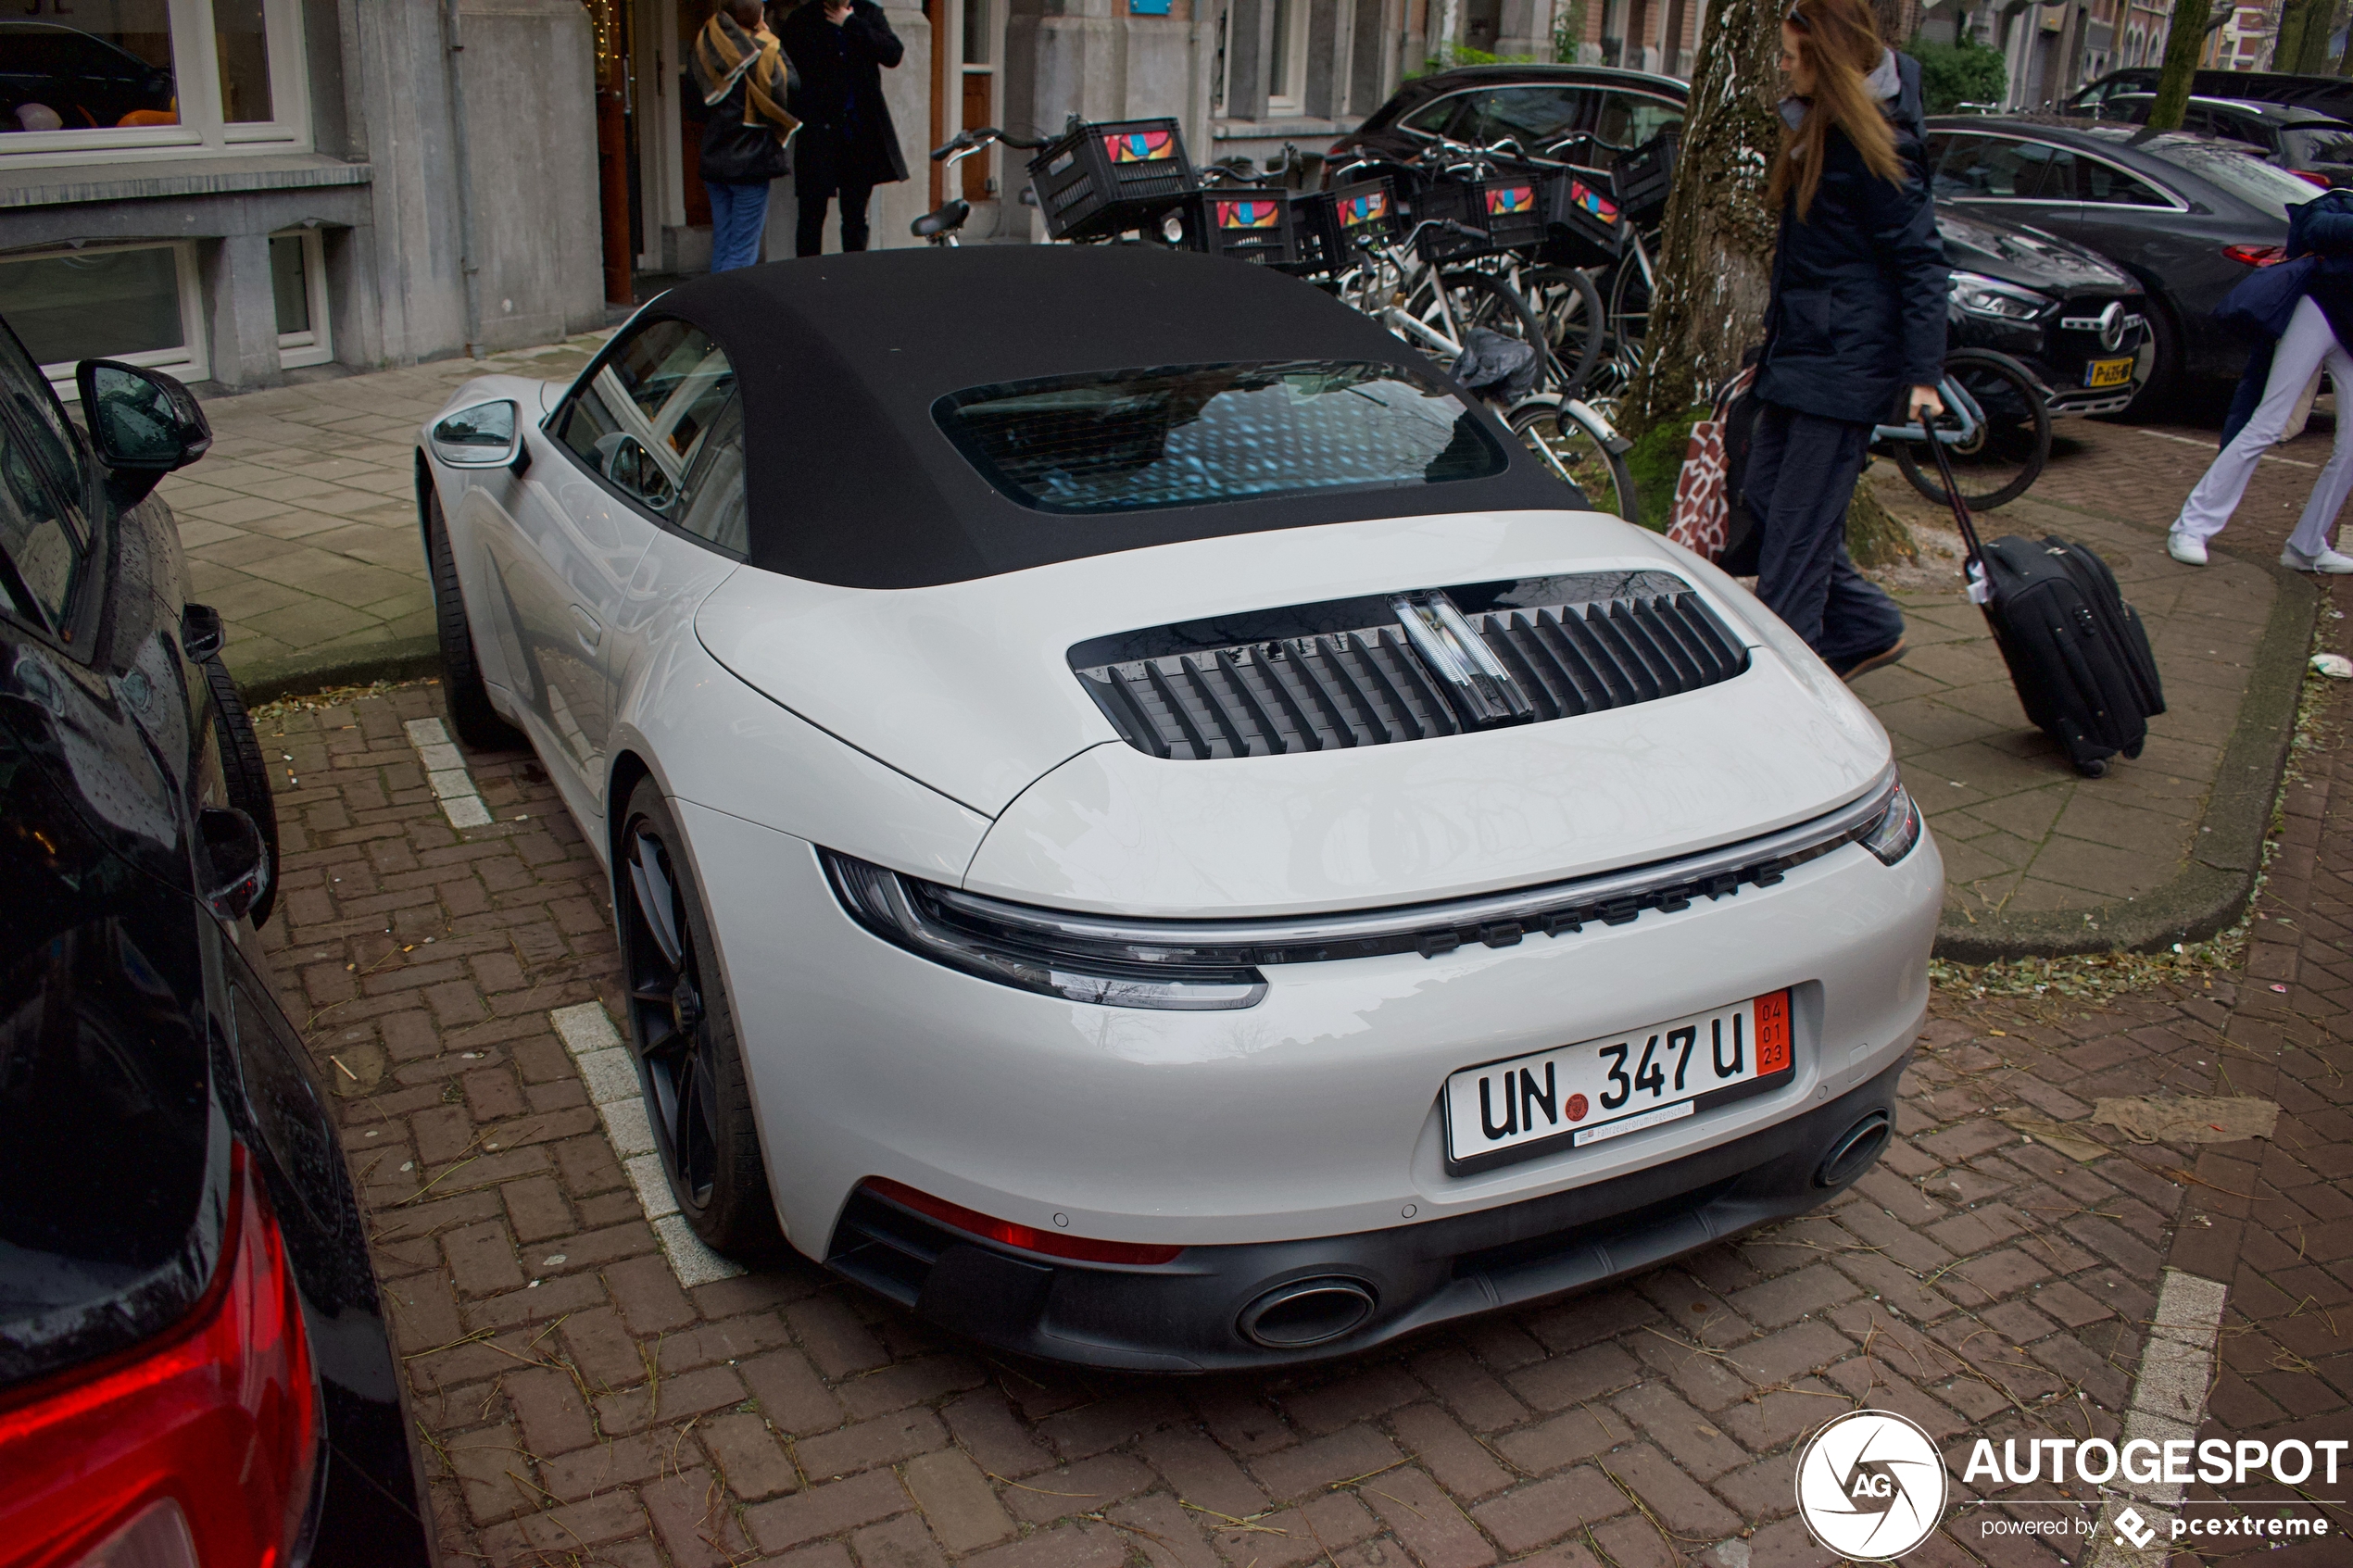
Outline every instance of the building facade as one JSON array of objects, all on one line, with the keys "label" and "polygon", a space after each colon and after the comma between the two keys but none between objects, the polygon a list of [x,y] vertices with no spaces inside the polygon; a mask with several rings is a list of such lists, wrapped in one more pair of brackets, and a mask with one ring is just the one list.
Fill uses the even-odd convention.
[{"label": "building facade", "polygon": [[[372,368],[547,342],[606,321],[674,278],[708,269],[711,212],[696,169],[702,109],[683,66],[711,0],[13,0],[0,24],[0,311],[61,382],[80,358],[118,358],[167,369],[209,392],[264,386],[320,367]],[[1470,55],[1601,60],[1675,74],[1691,69],[1705,0],[879,0],[907,52],[883,82],[912,179],[875,193],[875,244],[907,245],[911,220],[952,194],[975,203],[966,242],[1040,240],[1043,221],[1019,200],[1028,155],[999,149],[945,172],[925,155],[961,130],[990,125],[1052,136],[1069,119],[1176,119],[1196,160],[1321,152],[1416,73]],[[774,190],[766,257],[789,256],[795,194],[787,179]]]},{"label": "building facade", "polygon": [[371,367],[551,340],[605,319],[596,270],[598,221],[589,19],[576,0],[17,0],[1,24],[0,169],[0,308],[39,359],[61,372],[82,357],[130,358],[222,390],[269,384],[308,365]]}]

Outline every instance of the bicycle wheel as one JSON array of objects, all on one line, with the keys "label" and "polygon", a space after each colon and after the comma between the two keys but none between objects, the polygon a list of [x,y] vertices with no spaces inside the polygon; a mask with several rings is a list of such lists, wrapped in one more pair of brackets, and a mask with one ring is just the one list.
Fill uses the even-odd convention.
[{"label": "bicycle wheel", "polygon": [[1640,522],[1634,483],[1621,456],[1613,450],[1601,433],[1558,398],[1541,398],[1524,403],[1507,414],[1508,428],[1555,473],[1579,488],[1592,509],[1605,512],[1629,522]]},{"label": "bicycle wheel", "polygon": [[[1443,274],[1427,273],[1407,302],[1406,310],[1435,335],[1466,343],[1469,331],[1478,327],[1529,345],[1538,355],[1536,387],[1551,386],[1559,374],[1546,345],[1542,325],[1526,300],[1504,280],[1485,272],[1466,270]],[[1424,341],[1414,344],[1451,374],[1457,353]],[[1441,282],[1452,307],[1453,331],[1448,332],[1446,308],[1441,307],[1437,292]]]},{"label": "bicycle wheel", "polygon": [[1609,335],[1630,363],[1638,360],[1646,332],[1652,299],[1652,283],[1643,265],[1643,252],[1630,247],[1617,266],[1612,279],[1608,313]]},{"label": "bicycle wheel", "polygon": [[[1945,362],[1946,380],[1957,384],[1982,414],[1977,430],[1969,442],[1947,445],[1947,451],[1964,502],[1974,510],[1991,510],[2024,494],[2045,466],[2051,445],[2051,420],[2043,393],[2024,369],[2007,357],[1986,350],[1960,349],[1949,354]],[[1915,490],[1931,501],[1944,506],[1948,499],[1922,443],[1897,442],[1894,452],[1899,467]]]},{"label": "bicycle wheel", "polygon": [[1523,274],[1521,291],[1539,317],[1559,376],[1562,396],[1579,396],[1603,352],[1607,332],[1604,309],[1599,291],[1590,274],[1581,269],[1541,266]]}]

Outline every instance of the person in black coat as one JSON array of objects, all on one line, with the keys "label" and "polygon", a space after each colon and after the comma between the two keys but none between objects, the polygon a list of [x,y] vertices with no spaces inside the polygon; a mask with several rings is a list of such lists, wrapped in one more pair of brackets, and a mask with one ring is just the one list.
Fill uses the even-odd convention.
[{"label": "person in black coat", "polygon": [[881,87],[880,70],[899,66],[905,51],[875,0],[807,0],[782,23],[780,38],[799,74],[800,88],[793,109],[806,124],[799,142],[796,187],[798,205],[797,254],[805,257],[821,252],[828,198],[838,198],[843,251],[863,251],[869,243],[868,203],[875,184],[904,181],[909,175]]},{"label": "person in black coat", "polygon": [[1856,571],[1844,546],[1844,521],[1874,424],[1944,411],[1935,388],[1942,376],[1949,278],[1931,208],[1919,63],[1882,45],[1869,6],[1861,0],[1796,0],[1783,14],[1781,65],[1793,94],[1780,106],[1786,131],[1769,176],[1768,197],[1781,208],[1766,342],[1753,392],[1760,407],[1743,491],[1760,529],[1759,596],[1839,674],[1849,680],[1904,656],[1903,618],[1892,600]]}]

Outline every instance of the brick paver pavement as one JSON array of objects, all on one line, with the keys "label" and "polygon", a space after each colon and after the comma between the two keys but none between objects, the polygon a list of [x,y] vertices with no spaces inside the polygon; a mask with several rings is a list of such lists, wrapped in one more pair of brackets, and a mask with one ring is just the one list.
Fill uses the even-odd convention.
[{"label": "brick paver pavement", "polygon": [[[422,1427],[443,1539],[467,1561],[644,1565],[786,1561],[811,1568],[1473,1568],[1511,1560],[1556,1568],[1641,1568],[1696,1559],[1725,1568],[1823,1562],[1792,1512],[1793,1446],[1828,1416],[1862,1402],[1909,1413],[1949,1448],[1967,1436],[2117,1436],[2160,1265],[2189,1238],[2231,1234],[2230,1192],[2266,1176],[2255,1220],[2215,1413],[2221,1424],[2322,1419],[2348,1381],[2334,1350],[2351,1206],[2346,1202],[2344,838],[2321,854],[2322,797],[2291,790],[2274,892],[2245,976],[2122,1001],[2095,1018],[1981,1007],[1931,1023],[1906,1081],[1900,1138],[1881,1167],[1832,1209],[1617,1286],[1291,1375],[1165,1381],[1072,1372],[979,1352],[804,1261],[683,1288],[548,1013],[594,1000],[619,1016],[613,943],[601,873],[536,764],[522,754],[468,759],[490,824],[451,828],[402,723],[434,713],[438,689],[422,684],[337,707],[265,710],[264,746],[283,761],[284,911],[265,934],[286,999],[336,1094]],[[2087,1166],[2019,1137],[1997,1111],[2080,1119],[2096,1097],[2241,1085],[2268,1051],[2289,1114],[2271,1148],[2137,1147],[2094,1128],[2113,1151]],[[1965,1505],[1910,1562],[2029,1567],[2057,1561],[2040,1541],[1982,1534],[1983,1508]]]}]

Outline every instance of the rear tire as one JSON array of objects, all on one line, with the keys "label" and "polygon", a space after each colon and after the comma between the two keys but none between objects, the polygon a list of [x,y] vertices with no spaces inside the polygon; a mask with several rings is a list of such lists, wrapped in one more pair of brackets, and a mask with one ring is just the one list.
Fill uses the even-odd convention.
[{"label": "rear tire", "polygon": [[282,871],[278,826],[270,775],[248,712],[233,677],[216,653],[200,661],[212,699],[213,722],[219,745],[229,805],[244,812],[254,821],[267,850],[269,873],[261,893],[249,909],[248,917],[257,931],[265,924],[272,909]]},{"label": "rear tire", "polygon": [[462,742],[479,750],[498,751],[522,749],[528,745],[522,734],[500,717],[492,705],[475,651],[438,491],[428,482],[424,494],[424,528],[438,642],[444,671],[444,696],[452,726]]},{"label": "rear tire", "polygon": [[663,1168],[683,1216],[700,1240],[722,1253],[750,1260],[778,1252],[784,1242],[769,1187],[732,1008],[717,961],[708,917],[685,855],[683,837],[655,780],[640,778],[628,799],[615,870],[615,893],[629,1014],[629,1039]]}]

